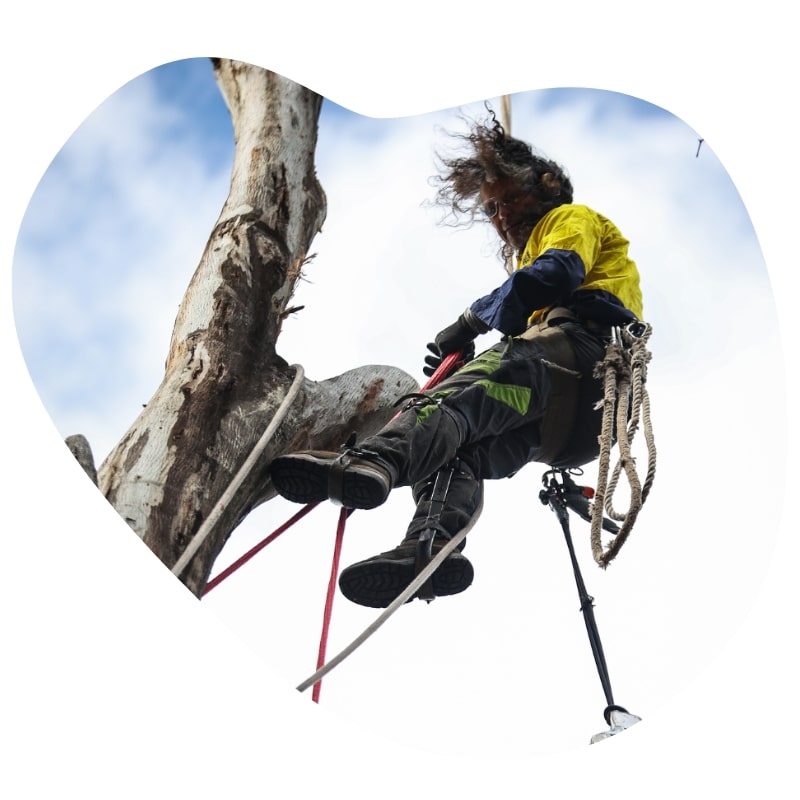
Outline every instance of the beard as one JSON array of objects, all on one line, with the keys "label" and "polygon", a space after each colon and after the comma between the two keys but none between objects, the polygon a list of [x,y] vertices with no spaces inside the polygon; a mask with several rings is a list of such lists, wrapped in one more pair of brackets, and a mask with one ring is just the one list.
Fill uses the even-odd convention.
[{"label": "beard", "polygon": [[518,251],[522,250],[526,245],[536,223],[531,221],[522,221],[509,227],[505,232],[505,241],[513,248]]}]

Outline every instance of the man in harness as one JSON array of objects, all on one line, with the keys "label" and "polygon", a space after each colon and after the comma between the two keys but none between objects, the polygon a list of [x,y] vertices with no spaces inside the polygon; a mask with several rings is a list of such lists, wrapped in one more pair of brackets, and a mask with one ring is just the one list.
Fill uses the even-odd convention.
[{"label": "man in harness", "polygon": [[[443,159],[438,200],[455,214],[472,219],[478,209],[490,220],[501,241],[501,256],[516,258],[516,269],[495,291],[474,301],[456,321],[438,333],[426,359],[428,376],[450,354],[461,353],[462,366],[431,390],[413,397],[398,416],[375,435],[343,447],[341,452],[304,451],[275,458],[270,467],[274,488],[287,499],[304,504],[330,499],[347,508],[369,509],[382,505],[393,488],[410,485],[417,508],[400,546],[345,568],[338,579],[343,594],[354,603],[385,609],[450,539],[475,524],[482,507],[484,479],[508,478],[531,460],[559,468],[580,467],[598,457],[603,383],[593,375],[595,364],[602,359],[613,326],[625,326],[643,317],[638,268],[628,255],[628,242],[611,221],[584,205],[574,205],[571,181],[559,165],[535,153],[529,144],[507,135],[493,114],[486,123],[475,123],[464,138],[467,154]],[[416,596],[427,600],[464,591],[473,581],[473,567],[462,551],[466,539],[442,563]],[[475,357],[474,339],[495,329],[503,335],[500,341]]]}]

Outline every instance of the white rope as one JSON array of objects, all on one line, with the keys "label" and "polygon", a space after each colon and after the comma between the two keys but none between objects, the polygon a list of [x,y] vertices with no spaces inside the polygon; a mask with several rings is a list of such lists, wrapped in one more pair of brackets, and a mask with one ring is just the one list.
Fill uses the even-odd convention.
[{"label": "white rope", "polygon": [[361,645],[389,619],[410,597],[414,595],[430,576],[464,539],[479,515],[474,514],[472,524],[468,525],[449,541],[409,585],[382,613],[372,624],[349,645],[312,675],[296,687],[298,691],[302,692],[315,684]]},{"label": "white rope", "polygon": [[[506,134],[511,135],[511,95],[503,95],[500,97],[501,109],[501,123]],[[515,258],[513,253],[509,253],[506,259],[504,266],[507,275],[511,276],[516,270]]]},{"label": "white rope", "polygon": [[270,423],[237,473],[209,515],[205,520],[185,550],[171,570],[174,575],[179,576],[213,529],[229,503],[245,479],[252,469],[268,443],[285,417],[298,392],[304,376],[304,371],[301,365],[296,364],[291,366],[296,370],[293,382]]},{"label": "white rope", "polygon": [[503,95],[501,98],[501,123],[506,133],[509,135],[511,134],[511,99],[510,95]]}]

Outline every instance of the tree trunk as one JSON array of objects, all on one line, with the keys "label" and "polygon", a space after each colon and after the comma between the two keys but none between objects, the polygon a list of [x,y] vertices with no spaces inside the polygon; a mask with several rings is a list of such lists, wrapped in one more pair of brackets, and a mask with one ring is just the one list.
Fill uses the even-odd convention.
[{"label": "tree trunk", "polygon": [[[326,216],[326,199],[315,173],[314,156],[322,97],[280,76],[242,62],[213,60],[215,74],[232,117],[236,147],[229,195],[179,309],[172,336],[163,381],[148,404],[98,470],[98,486],[112,505],[164,563],[172,568],[218,503],[269,424],[292,383],[296,371],[275,353],[283,315],[308,254],[310,244]],[[300,390],[282,423],[233,497],[227,500],[217,522],[180,577],[199,597],[216,557],[233,529],[253,508],[275,495],[265,471],[272,459],[283,452],[310,447],[336,449],[353,430],[365,435],[381,426],[392,414],[392,402],[400,395],[418,388],[415,379],[392,367],[367,366],[319,383],[303,378]]]}]

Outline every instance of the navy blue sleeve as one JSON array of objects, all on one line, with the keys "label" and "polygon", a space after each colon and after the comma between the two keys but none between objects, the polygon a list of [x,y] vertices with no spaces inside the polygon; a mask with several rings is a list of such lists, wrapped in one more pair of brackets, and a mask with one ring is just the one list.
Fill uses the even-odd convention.
[{"label": "navy blue sleeve", "polygon": [[535,310],[544,308],[567,298],[580,286],[586,275],[585,267],[579,255],[572,250],[550,249],[538,257],[528,266],[517,270],[500,286],[489,294],[475,301],[470,308],[485,324],[507,335],[516,335],[524,331],[529,317]]}]

